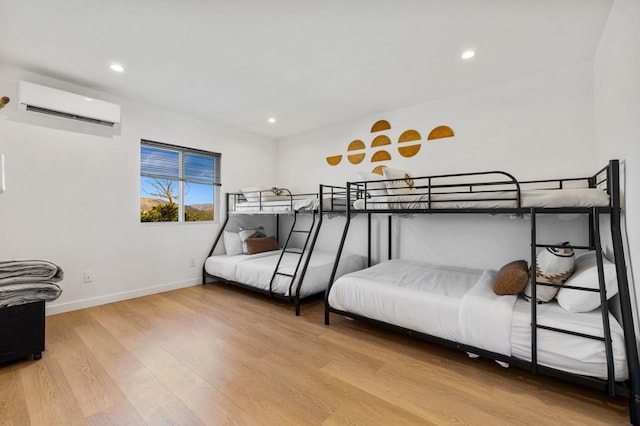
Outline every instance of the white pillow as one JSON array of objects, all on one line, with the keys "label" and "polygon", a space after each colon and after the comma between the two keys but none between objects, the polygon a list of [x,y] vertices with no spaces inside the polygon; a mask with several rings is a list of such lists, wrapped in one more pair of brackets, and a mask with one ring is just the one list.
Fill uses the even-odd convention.
[{"label": "white pillow", "polygon": [[385,182],[379,182],[384,179],[384,176],[374,173],[361,171],[357,173],[359,178],[363,181],[367,181],[367,186],[366,184],[367,191],[370,196],[387,196],[387,191]]},{"label": "white pillow", "polygon": [[389,195],[407,195],[413,193],[415,190],[414,186],[415,184],[410,173],[406,171],[384,167],[383,171],[385,179],[393,179],[394,181],[390,182],[386,182],[386,188]]},{"label": "white pillow", "polygon": [[[249,203],[250,202],[259,202],[261,194],[259,191],[264,191],[273,188],[268,186],[262,185],[253,185],[248,187],[242,188],[241,191]],[[263,197],[263,198],[268,195],[271,195],[271,193],[262,193]]]},{"label": "white pillow", "polygon": [[223,231],[223,239],[226,252],[227,255],[232,256],[243,254],[242,243],[238,233],[227,231]]},{"label": "white pillow", "polygon": [[[558,293],[557,298],[559,305],[568,311],[573,312],[590,312],[600,306],[600,293],[563,288]],[[599,286],[596,253],[593,251],[589,251],[576,258],[576,270],[572,277],[564,285],[597,289]],[[606,293],[607,298],[609,299],[618,293],[618,285],[615,264],[603,258],[603,265]]]},{"label": "white pillow", "polygon": [[241,249],[243,254],[248,254],[248,250],[246,242],[247,238],[263,238],[267,236],[264,233],[264,227],[254,228],[247,228],[241,227],[238,234],[241,242]]}]

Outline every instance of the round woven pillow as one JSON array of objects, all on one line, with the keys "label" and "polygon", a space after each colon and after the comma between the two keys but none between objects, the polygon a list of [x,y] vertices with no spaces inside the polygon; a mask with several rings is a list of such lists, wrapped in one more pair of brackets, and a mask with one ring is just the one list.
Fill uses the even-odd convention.
[{"label": "round woven pillow", "polygon": [[529,281],[529,270],[527,262],[524,260],[517,260],[504,265],[499,271],[496,277],[494,288],[494,293],[498,295],[515,295],[521,292]]}]

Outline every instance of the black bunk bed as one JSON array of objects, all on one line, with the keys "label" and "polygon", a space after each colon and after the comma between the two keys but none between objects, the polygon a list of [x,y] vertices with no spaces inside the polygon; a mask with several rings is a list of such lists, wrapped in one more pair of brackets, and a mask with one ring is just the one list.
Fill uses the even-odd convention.
[{"label": "black bunk bed", "polygon": [[[540,321],[539,311],[544,310],[546,304],[526,303],[530,316],[525,315],[528,338],[526,359],[454,340],[390,322],[385,317],[361,313],[354,304],[346,308],[335,301],[336,276],[332,275],[325,297],[325,324],[330,325],[330,312],[362,320],[450,347],[529,370],[534,374],[542,374],[570,381],[606,392],[611,396],[622,396],[629,399],[630,423],[640,425],[640,369],[622,236],[619,177],[619,160],[611,160],[609,164],[590,177],[520,182],[509,174],[501,171],[417,177],[408,176],[404,183],[396,179],[347,183],[347,216],[333,271],[337,270],[353,214],[366,214],[368,223],[368,265],[371,269],[372,215],[379,214],[388,215],[388,257],[392,263],[392,219],[394,215],[435,214],[501,214],[531,217],[531,299],[536,300],[537,286],[562,286],[537,282],[534,271],[538,249],[557,248],[560,244],[541,244],[537,237],[537,216],[544,215],[575,214],[588,216],[589,243],[584,246],[571,246],[577,250],[587,250],[594,252],[597,269],[597,288],[568,287],[578,292],[599,292],[601,315],[595,315],[602,335],[572,331],[569,327],[544,325]],[[542,365],[538,357],[541,350],[540,333],[562,333],[563,339],[574,338],[590,339],[604,344],[606,371],[601,378]],[[622,347],[623,361],[616,360],[628,373],[623,380],[615,380],[610,312],[614,301],[608,300],[603,269],[603,252],[600,233],[600,217],[609,217],[611,238],[618,290],[619,313],[622,337],[618,337],[618,346]],[[583,188],[585,194],[590,191],[587,201],[574,200],[567,203],[555,196],[564,192],[580,193]],[[408,184],[411,191],[379,191],[383,184],[387,188],[401,187]],[[331,305],[332,298],[340,308]]]},{"label": "black bunk bed", "polygon": [[[295,313],[299,316],[301,300],[324,294],[332,270],[334,255],[316,253],[313,261],[314,251],[320,230],[325,216],[342,215],[346,212],[346,188],[327,185],[321,185],[318,193],[296,194],[285,188],[260,189],[226,194],[225,203],[226,216],[210,250],[202,270],[203,285],[209,278],[288,301],[295,305]],[[216,257],[214,252],[222,240],[223,235],[230,225],[230,219],[247,215],[271,216],[275,221],[275,231],[276,249],[254,255],[256,259],[245,254],[234,256],[236,262],[243,267],[253,262],[252,267],[260,263],[262,283],[239,281],[234,274],[220,274],[215,271],[215,266],[210,266],[209,260],[223,260],[220,256]],[[320,275],[324,275],[324,285],[320,289],[305,293],[303,286],[308,272],[313,268],[313,279],[315,284]],[[284,244],[280,244],[281,219],[286,215],[291,221]],[[266,273],[264,263],[267,256],[272,263]],[[306,224],[300,224],[300,216],[310,217]],[[295,239],[300,247],[292,247]],[[295,236],[302,236],[302,241]]]}]

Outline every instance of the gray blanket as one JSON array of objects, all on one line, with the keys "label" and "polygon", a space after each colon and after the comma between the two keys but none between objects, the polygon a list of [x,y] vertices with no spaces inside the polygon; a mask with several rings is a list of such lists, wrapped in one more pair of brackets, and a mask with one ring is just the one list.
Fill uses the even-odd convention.
[{"label": "gray blanket", "polygon": [[22,260],[20,261],[0,261],[0,286],[9,284],[24,283],[51,282],[57,282],[63,279],[63,272],[61,268],[53,263],[48,261],[38,260]]},{"label": "gray blanket", "polygon": [[0,308],[43,300],[48,301],[57,299],[62,291],[59,285],[53,282],[39,282],[37,283],[27,283],[9,284],[0,286]]}]

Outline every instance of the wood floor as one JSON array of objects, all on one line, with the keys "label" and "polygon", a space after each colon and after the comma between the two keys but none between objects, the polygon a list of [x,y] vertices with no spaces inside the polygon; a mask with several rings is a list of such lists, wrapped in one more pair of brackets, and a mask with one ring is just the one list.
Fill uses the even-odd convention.
[{"label": "wood floor", "polygon": [[597,425],[628,424],[626,400],[610,399],[603,394],[551,379],[533,376],[516,368],[505,369],[488,360],[467,358],[465,354],[333,315],[331,327],[324,326],[322,300],[303,305],[302,316],[296,318],[290,305],[228,286],[210,284],[47,317],[46,351],[40,361],[25,360],[0,366],[0,425],[224,425],[401,425],[459,424],[480,425]]}]

